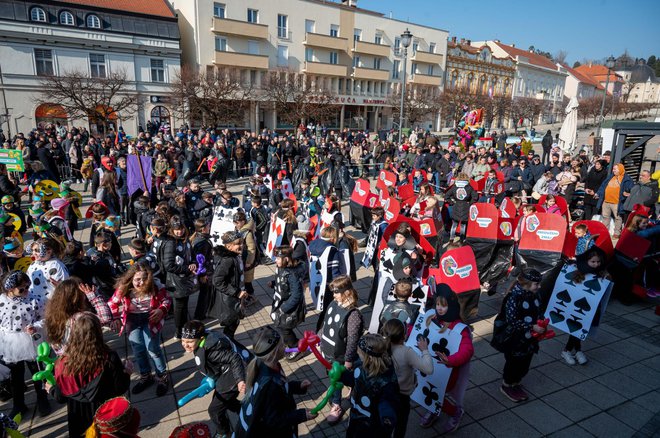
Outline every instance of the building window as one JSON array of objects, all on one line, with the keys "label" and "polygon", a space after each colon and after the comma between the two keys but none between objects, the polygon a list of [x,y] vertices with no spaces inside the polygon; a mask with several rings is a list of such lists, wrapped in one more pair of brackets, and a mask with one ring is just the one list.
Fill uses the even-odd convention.
[{"label": "building window", "polygon": [[42,22],[46,22],[46,15],[43,9],[36,7],[35,7],[31,9],[31,20],[33,21]]},{"label": "building window", "polygon": [[157,106],[152,109],[151,114],[151,119],[152,123],[159,125],[162,123],[169,123],[170,119],[170,114],[168,109],[162,106]]},{"label": "building window", "polygon": [[36,74],[39,76],[49,76],[54,74],[52,54],[52,50],[40,49],[34,49],[35,60],[36,68]]},{"label": "building window", "polygon": [[400,61],[401,60],[394,60],[393,63],[393,68],[392,75],[393,79],[399,79]]},{"label": "building window", "polygon": [[436,45],[435,43],[429,43],[429,53],[435,53]]},{"label": "building window", "polygon": [[354,29],[354,42],[360,41],[361,39],[362,31],[359,29]]},{"label": "building window", "polygon": [[226,8],[225,4],[219,3],[214,3],[213,8],[213,13],[214,17],[224,19],[225,17],[225,10]]},{"label": "building window", "polygon": [[288,47],[286,46],[279,45],[278,48],[278,58],[277,65],[283,67],[281,66],[285,67],[288,66]]},{"label": "building window", "polygon": [[414,43],[413,41],[412,48],[412,53],[415,54],[417,52],[419,44],[416,40]]},{"label": "building window", "polygon": [[470,73],[467,78],[467,88],[469,92],[471,92],[474,79],[474,75],[471,73]]},{"label": "building window", "polygon": [[418,73],[418,64],[413,62],[411,65],[411,72],[413,75]]},{"label": "building window", "polygon": [[456,88],[458,80],[458,73],[457,71],[453,71],[451,75],[450,84],[450,88]]},{"label": "building window", "polygon": [[226,38],[219,37],[215,37],[215,50],[218,51],[223,51],[221,52],[227,51],[227,42]]},{"label": "building window", "polygon": [[305,31],[308,33],[314,33],[315,31],[315,21],[313,20],[305,20]]},{"label": "building window", "polygon": [[385,82],[381,82],[380,85],[380,93],[381,95],[385,95],[386,93],[386,84]]},{"label": "building window", "polygon": [[378,33],[375,36],[375,38],[374,43],[380,45],[382,44],[382,34]]},{"label": "building window", "polygon": [[333,51],[334,52],[330,52],[330,58],[329,56],[330,62],[330,64],[338,64],[338,53]]},{"label": "building window", "polygon": [[101,24],[100,19],[95,15],[91,14],[87,16],[87,18],[86,23],[88,28],[101,28]]},{"label": "building window", "polygon": [[376,70],[380,70],[381,66],[381,58],[377,57],[375,57],[373,63],[373,68]]},{"label": "building window", "polygon": [[305,51],[305,60],[308,62],[312,62],[314,59],[314,52],[313,48],[306,48]]},{"label": "building window", "polygon": [[256,41],[249,40],[248,43],[248,53],[252,55],[258,55],[260,54],[259,43],[260,42]]},{"label": "building window", "polygon": [[75,22],[73,14],[67,11],[61,11],[59,15],[59,20],[60,24],[64,25],[71,26],[75,25]]},{"label": "building window", "polygon": [[428,65],[427,71],[427,75],[432,76],[433,76],[434,70],[434,65]]},{"label": "building window", "polygon": [[361,65],[360,58],[359,56],[355,56],[353,59],[353,67],[360,67]]},{"label": "building window", "polygon": [[247,22],[252,23],[258,23],[258,10],[251,9],[247,9]]},{"label": "building window", "polygon": [[284,39],[288,37],[288,16],[286,15],[278,14],[278,22],[277,20],[278,28],[278,37],[280,38],[284,38]]},{"label": "building window", "polygon": [[154,82],[161,82],[161,83],[165,82],[165,76],[164,61],[159,59],[151,59],[151,81]]},{"label": "building window", "polygon": [[90,62],[90,72],[92,78],[105,78],[106,74],[105,55],[103,54],[89,54]]},{"label": "building window", "polygon": [[367,81],[367,93],[371,93],[371,83],[372,83],[371,81]]},{"label": "building window", "polygon": [[338,93],[340,93],[340,94],[345,92],[344,87],[344,80],[343,78],[339,78],[338,81]]},{"label": "building window", "polygon": [[333,23],[330,27],[330,36],[333,37],[338,37],[339,35],[339,26],[334,24]]},{"label": "building window", "polygon": [[250,83],[252,86],[256,86],[257,84],[257,71],[255,70],[250,70]]}]

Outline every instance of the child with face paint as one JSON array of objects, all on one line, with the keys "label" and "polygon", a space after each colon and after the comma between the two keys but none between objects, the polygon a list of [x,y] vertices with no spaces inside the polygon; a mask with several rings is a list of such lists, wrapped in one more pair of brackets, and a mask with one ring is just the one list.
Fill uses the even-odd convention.
[{"label": "child with face paint", "polygon": [[[11,418],[20,413],[26,413],[24,381],[25,365],[33,374],[39,370],[35,361],[36,355],[35,343],[32,341],[42,337],[44,304],[43,298],[30,292],[30,278],[21,271],[12,271],[1,280],[2,289],[0,295],[0,356],[3,362],[11,371],[11,391],[13,399],[13,406],[9,415]],[[38,410],[41,416],[46,416],[51,411],[42,382],[34,382],[37,399]]]},{"label": "child with face paint", "polygon": [[227,436],[232,432],[230,423],[227,414],[227,410],[238,413],[240,408],[240,403],[237,399],[239,393],[245,393],[246,383],[246,374],[245,365],[242,357],[229,338],[217,331],[207,331],[203,323],[197,320],[190,320],[184,325],[181,335],[181,343],[186,353],[193,353],[196,362],[202,369],[202,373],[215,381],[215,386],[212,400],[208,408],[208,413],[220,436]]},{"label": "child with face paint", "polygon": [[35,260],[29,267],[27,271],[27,275],[32,281],[31,292],[37,296],[41,297],[45,300],[49,299],[56,286],[63,280],[69,278],[69,274],[65,265],[59,258],[61,251],[61,246],[55,240],[48,238],[38,240],[32,244],[32,255]]},{"label": "child with face paint", "polygon": [[[470,362],[474,352],[470,328],[462,323],[460,316],[460,307],[457,295],[445,284],[440,283],[437,287],[433,299],[435,313],[427,319],[426,324],[431,330],[438,330],[442,332],[449,330],[460,330],[461,340],[458,350],[454,354],[448,355],[441,352],[432,351],[431,355],[437,360],[452,370],[446,389],[442,409],[449,417],[443,428],[443,433],[449,433],[457,429],[464,411],[463,406],[463,400],[469,376]],[[420,425],[425,428],[431,427],[438,417],[439,413],[427,412],[421,420]]]}]

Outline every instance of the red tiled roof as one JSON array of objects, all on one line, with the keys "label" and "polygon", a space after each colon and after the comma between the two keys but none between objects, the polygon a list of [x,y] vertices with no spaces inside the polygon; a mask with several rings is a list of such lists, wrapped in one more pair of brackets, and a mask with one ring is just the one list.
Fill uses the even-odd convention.
[{"label": "red tiled roof", "polygon": [[529,63],[535,65],[554,70],[558,70],[554,62],[546,57],[532,52],[507,45],[502,43],[496,42],[496,44],[509,54],[510,56],[514,58],[517,56],[525,57],[529,59]]},{"label": "red tiled roof", "polygon": [[57,0],[58,3],[72,4],[106,9],[130,12],[140,14],[157,16],[171,18],[175,18],[174,14],[165,0]]},{"label": "red tiled roof", "polygon": [[455,43],[451,41],[448,41],[447,46],[448,44],[448,48],[453,48],[457,47],[467,52],[472,54],[476,54],[480,52],[480,49],[467,44]]},{"label": "red tiled roof", "polygon": [[[582,74],[600,82],[606,82],[608,74],[608,70],[606,66],[600,65],[595,65],[581,65],[575,69]],[[623,82],[622,77],[614,73],[609,73],[609,82]]]},{"label": "red tiled roof", "polygon": [[604,89],[604,87],[596,80],[588,76],[583,74],[575,69],[572,68],[565,64],[561,64],[567,71],[581,82],[584,83],[595,86],[597,90],[598,89]]}]

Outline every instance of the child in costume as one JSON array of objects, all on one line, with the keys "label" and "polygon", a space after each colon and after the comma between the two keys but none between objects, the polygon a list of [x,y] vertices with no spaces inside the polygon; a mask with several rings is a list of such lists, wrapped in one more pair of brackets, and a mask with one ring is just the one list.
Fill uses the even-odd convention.
[{"label": "child in costume", "polygon": [[202,369],[202,373],[215,381],[215,386],[212,400],[208,408],[209,415],[216,428],[219,435],[228,435],[232,432],[230,423],[227,414],[227,410],[238,413],[240,408],[240,403],[237,399],[239,393],[246,393],[246,373],[243,358],[234,342],[218,331],[207,331],[203,323],[196,320],[192,320],[185,323],[181,333],[181,343],[185,351],[195,356],[195,361]]},{"label": "child in costume", "polygon": [[592,236],[589,232],[587,225],[583,224],[576,225],[574,230],[574,234],[577,239],[575,254],[576,257],[582,254],[595,245],[594,239],[599,236]]},{"label": "child in costume", "polygon": [[[417,317],[418,310],[416,306],[410,304],[408,300],[412,294],[413,288],[413,284],[410,278],[405,278],[398,281],[394,287],[394,294],[397,300],[388,302],[384,307],[379,317],[380,326],[379,329],[389,320],[394,319],[401,321],[406,327],[406,333],[409,333],[410,328]],[[410,262],[410,258],[405,258],[404,261]]]},{"label": "child in costume", "polygon": [[6,195],[1,198],[2,207],[3,211],[8,214],[12,214],[16,215],[19,219],[21,224],[18,230],[21,235],[26,231],[27,227],[26,219],[22,210],[15,202],[14,197],[10,195]]},{"label": "child in costume", "polygon": [[[437,357],[439,361],[452,370],[446,389],[442,409],[449,417],[442,429],[443,433],[449,433],[456,430],[464,413],[463,400],[469,376],[470,366],[470,361],[474,353],[470,329],[462,323],[460,315],[461,311],[457,295],[446,284],[439,284],[434,295],[435,313],[427,319],[426,326],[432,329],[437,329],[441,332],[455,329],[460,330],[461,340],[458,350],[454,354],[448,355],[438,352]],[[437,420],[439,413],[429,412],[425,414],[420,423],[421,427],[428,428]]]},{"label": "child in costume", "polygon": [[59,258],[61,251],[61,247],[55,240],[48,238],[38,240],[32,244],[32,254],[35,260],[28,268],[27,273],[31,280],[31,292],[45,300],[49,299],[57,284],[63,280],[69,278],[69,274],[64,263]]}]

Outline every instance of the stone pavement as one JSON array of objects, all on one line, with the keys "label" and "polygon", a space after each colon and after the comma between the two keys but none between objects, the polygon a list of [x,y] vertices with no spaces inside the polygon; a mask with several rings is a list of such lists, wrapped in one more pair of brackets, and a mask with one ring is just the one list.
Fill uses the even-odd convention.
[{"label": "stone pavement", "polygon": [[[454,436],[478,437],[483,436],[510,437],[562,436],[643,437],[660,436],[660,317],[654,315],[653,306],[640,304],[627,307],[614,300],[608,307],[597,336],[584,342],[584,349],[589,359],[586,365],[567,366],[560,360],[560,353],[568,337],[563,334],[542,343],[540,353],[534,358],[531,371],[523,381],[530,394],[530,400],[520,404],[513,404],[499,392],[504,357],[489,345],[494,318],[500,306],[502,295],[490,297],[484,294],[479,305],[479,319],[472,324],[475,355],[471,364],[470,382],[465,399],[465,414]],[[128,396],[141,413],[141,437],[166,437],[179,424],[208,420],[207,410],[211,395],[195,400],[178,409],[175,401],[198,386],[201,379],[191,355],[186,355],[178,342],[173,339],[173,321],[169,318],[163,331],[163,343],[173,386],[164,397],[156,398],[154,386],[137,396]],[[237,333],[237,340],[250,347],[257,329],[271,323],[268,313],[272,292],[265,284],[274,277],[274,265],[256,267],[255,290],[259,303],[250,308],[250,314],[242,321]],[[35,418],[35,394],[30,384],[27,399],[30,409],[19,429],[28,437],[58,437],[67,435],[66,407],[51,401],[54,412],[45,418]],[[311,353],[294,364],[282,363],[290,379],[310,379],[313,383],[308,396],[297,396],[298,407],[313,408],[322,397],[327,387],[324,370]],[[345,436],[348,414],[337,426],[329,426],[324,420],[329,410],[327,406],[316,419],[299,425],[300,436],[315,437]],[[438,436],[444,417],[430,429],[422,429],[418,424],[424,409],[417,406],[410,416],[407,435],[418,438]],[[371,311],[365,304],[373,272],[361,268],[358,272],[357,288],[366,322],[371,318]],[[132,357],[125,338],[109,332],[106,337],[110,346],[123,357]],[[306,321],[297,329],[300,336],[305,329],[314,329],[317,312],[309,310]],[[121,241],[125,246],[133,235],[133,228],[125,227]],[[230,189],[237,194],[242,187],[242,182],[234,181]],[[7,413],[12,405],[0,402],[0,411]],[[358,238],[364,237],[360,232],[348,230]],[[191,297],[190,309],[194,309],[196,297]],[[209,327],[219,327],[214,321]],[[355,256],[360,260],[362,250]],[[86,194],[85,203],[90,203]]]}]

